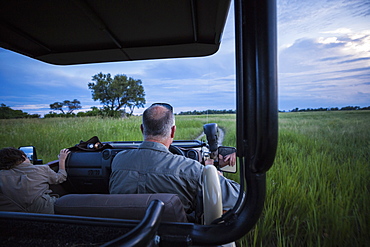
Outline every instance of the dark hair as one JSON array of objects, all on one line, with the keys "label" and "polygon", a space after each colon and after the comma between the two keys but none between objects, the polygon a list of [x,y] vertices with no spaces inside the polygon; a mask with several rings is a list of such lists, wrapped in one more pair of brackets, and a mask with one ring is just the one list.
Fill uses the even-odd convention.
[{"label": "dark hair", "polygon": [[20,150],[13,147],[7,147],[9,148],[4,148],[0,150],[0,170],[7,170],[12,168],[24,162],[25,161],[25,157],[23,156],[26,156],[24,152]]},{"label": "dark hair", "polygon": [[145,137],[166,137],[170,135],[171,128],[174,124],[174,117],[173,113],[169,108],[159,104],[154,104],[145,110],[143,114],[143,133]]}]

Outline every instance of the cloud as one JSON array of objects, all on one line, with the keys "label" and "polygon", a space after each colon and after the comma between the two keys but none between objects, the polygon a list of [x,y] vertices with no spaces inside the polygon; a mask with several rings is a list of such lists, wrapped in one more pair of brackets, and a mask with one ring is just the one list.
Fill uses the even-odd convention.
[{"label": "cloud", "polygon": [[320,62],[331,61],[342,61],[342,60],[352,56],[353,55],[346,55],[344,56],[340,56],[330,57],[320,58],[319,60]]},{"label": "cloud", "polygon": [[352,63],[364,61],[370,60],[370,57],[360,57],[362,58],[358,58],[346,60],[338,62],[338,64],[348,63]]},{"label": "cloud", "polygon": [[145,89],[147,96],[147,103],[150,104],[154,102],[167,102],[172,104],[176,109],[182,106],[184,106],[182,111],[186,111],[203,108],[210,109],[218,109],[221,105],[229,109],[235,109],[235,82],[233,78],[225,77],[219,77],[214,79],[204,78],[174,79],[158,80],[158,79],[149,81]]},{"label": "cloud", "polygon": [[370,6],[369,1],[349,0],[343,1],[321,0],[301,1],[291,0],[278,0],[278,23],[279,45],[280,48],[284,48],[292,44],[297,40],[301,38],[317,38],[318,34],[325,36],[330,36],[333,31],[345,33],[349,28],[353,32],[357,32],[367,28],[369,21]]},{"label": "cloud", "polygon": [[366,17],[370,15],[370,2],[368,1],[362,1],[350,0],[352,1],[348,1],[348,5],[353,16],[357,16]]},{"label": "cloud", "polygon": [[351,33],[351,30],[348,28],[339,28],[335,30],[325,31],[324,31],[320,33],[335,34],[347,34]]},{"label": "cloud", "polygon": [[366,98],[370,92],[370,88],[366,85],[370,80],[370,49],[369,30],[365,30],[360,32],[354,32],[349,29],[339,29],[327,32],[334,36],[326,37],[319,37],[314,39],[306,38],[298,39],[289,47],[281,50],[279,54],[279,85],[280,101],[301,102],[301,104],[321,106],[329,105],[333,106],[348,102],[356,102],[366,105],[370,105],[370,98]]}]

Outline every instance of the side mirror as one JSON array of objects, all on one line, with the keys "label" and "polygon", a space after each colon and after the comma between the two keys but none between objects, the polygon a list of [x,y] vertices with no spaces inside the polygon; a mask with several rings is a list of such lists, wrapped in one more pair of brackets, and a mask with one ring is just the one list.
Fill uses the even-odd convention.
[{"label": "side mirror", "polygon": [[[236,148],[232,147],[229,147],[221,146],[219,147],[218,148],[218,154],[221,154],[223,156],[229,155],[230,154],[235,153],[236,156]],[[237,168],[236,161],[234,165],[235,166],[228,165],[223,167],[219,167],[220,170],[224,172],[235,173],[237,172]],[[215,164],[218,166],[219,166],[219,164]]]},{"label": "side mirror", "polygon": [[[215,123],[208,123],[210,124],[205,124],[203,127],[204,132],[207,138],[209,149],[211,153],[216,151],[218,147],[218,125]],[[211,158],[213,158],[212,156]]]},{"label": "side mirror", "polygon": [[23,151],[26,155],[29,160],[30,160],[32,164],[36,165],[37,164],[41,164],[44,162],[40,159],[37,159],[37,157],[36,148],[33,146],[22,146],[18,148],[20,149],[19,150]]}]

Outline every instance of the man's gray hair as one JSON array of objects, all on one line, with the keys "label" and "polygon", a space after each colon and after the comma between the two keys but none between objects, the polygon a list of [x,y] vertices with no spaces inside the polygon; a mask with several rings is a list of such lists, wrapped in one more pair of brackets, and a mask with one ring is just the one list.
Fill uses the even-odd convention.
[{"label": "man's gray hair", "polygon": [[153,105],[146,109],[143,114],[143,132],[144,138],[148,138],[148,137],[156,139],[160,138],[164,138],[168,137],[171,133],[171,129],[175,124],[175,119],[172,111],[162,106],[158,105]]}]

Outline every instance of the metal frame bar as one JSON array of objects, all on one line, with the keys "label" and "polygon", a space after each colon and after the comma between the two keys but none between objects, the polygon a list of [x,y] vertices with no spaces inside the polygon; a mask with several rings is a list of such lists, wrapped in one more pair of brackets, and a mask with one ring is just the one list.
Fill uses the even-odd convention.
[{"label": "metal frame bar", "polygon": [[126,246],[128,247],[157,245],[159,241],[156,234],[159,226],[162,214],[164,210],[164,203],[158,200],[153,200],[150,204],[142,221],[132,230],[123,236],[113,240],[101,246],[107,247],[110,246]]}]

